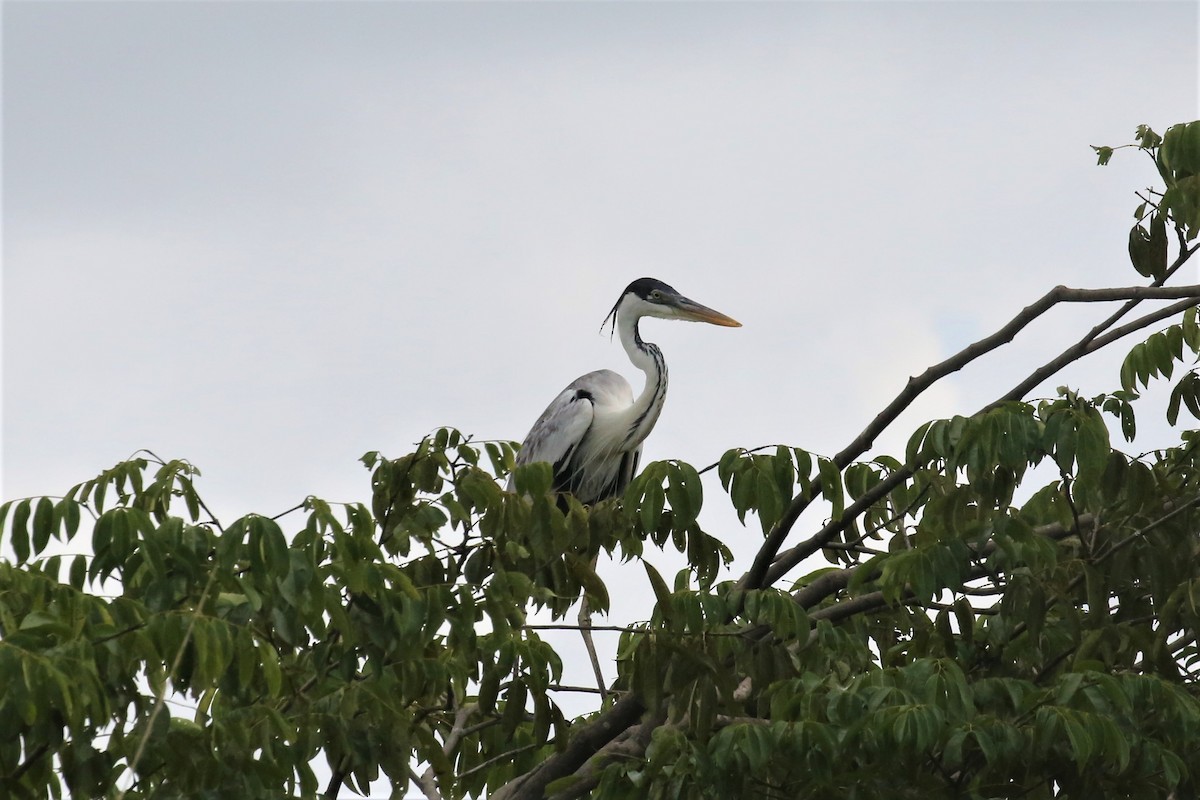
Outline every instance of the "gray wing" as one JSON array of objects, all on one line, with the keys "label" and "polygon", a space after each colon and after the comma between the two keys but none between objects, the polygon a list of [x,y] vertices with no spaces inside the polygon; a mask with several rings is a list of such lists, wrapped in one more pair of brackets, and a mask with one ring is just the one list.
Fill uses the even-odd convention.
[{"label": "gray wing", "polygon": [[[594,416],[593,397],[587,390],[576,386],[577,381],[559,394],[539,418],[526,437],[516,458],[517,467],[528,463],[547,462],[552,465],[555,473],[554,488],[560,491],[561,474],[590,427]],[[510,491],[515,489],[511,477],[508,487]]]},{"label": "gray wing", "polygon": [[[571,459],[586,436],[593,422],[595,405],[616,402],[632,403],[632,391],[627,381],[619,375],[609,370],[599,370],[580,377],[563,390],[542,414],[527,435],[517,456],[516,465],[541,462],[552,464],[554,475],[553,487],[556,491],[575,490],[571,484]],[[624,465],[629,472],[636,468],[636,453],[631,464]],[[508,486],[510,491],[514,489],[511,477]]]}]

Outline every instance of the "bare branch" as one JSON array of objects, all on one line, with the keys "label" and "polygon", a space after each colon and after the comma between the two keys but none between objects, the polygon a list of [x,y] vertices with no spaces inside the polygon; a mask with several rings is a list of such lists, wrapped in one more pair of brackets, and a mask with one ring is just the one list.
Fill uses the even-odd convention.
[{"label": "bare branch", "polygon": [[1190,298],[1162,308],[1119,327],[1113,329],[1107,333],[1094,339],[1088,346],[1087,353],[1093,352],[1131,333],[1163,320],[1170,318],[1198,304]]},{"label": "bare branch", "polygon": [[818,551],[874,504],[913,475],[914,471],[912,467],[906,465],[888,476],[848,507],[838,519],[832,520],[811,537],[780,555],[770,566],[764,577],[762,585],[772,585],[803,560]]},{"label": "bare branch", "polygon": [[415,783],[427,800],[442,800],[442,796],[438,788],[433,776],[432,770],[428,769],[422,774],[418,775],[414,769],[410,768],[409,775],[414,784]]},{"label": "bare branch", "polygon": [[[1188,301],[1175,304],[1127,325],[1108,331],[1115,323],[1138,304],[1142,298],[1131,299],[1116,312],[1091,330],[1077,342],[1054,359],[1040,367],[1005,394],[984,408],[985,411],[1004,403],[1020,399],[1040,383],[1074,361],[1132,332],[1140,329],[1154,322],[1197,304],[1196,297],[1189,297]],[[1157,292],[1171,291],[1165,288],[1147,287]],[[1181,260],[1172,271],[1183,265]],[[1108,332],[1101,342],[1101,333]],[[1182,290],[1195,287],[1177,287]]]},{"label": "bare branch", "polygon": [[809,616],[809,620],[827,620],[833,622],[837,622],[865,612],[888,606],[890,602],[885,598],[883,591],[877,591],[840,601],[834,605],[815,610]]},{"label": "bare branch", "polygon": [[[1094,302],[1122,299],[1130,300],[1120,310],[1093,328],[1079,340],[1007,393],[976,413],[982,413],[1003,403],[1019,399],[1035,386],[1070,363],[1124,336],[1188,307],[1200,304],[1200,285],[1178,287],[1129,287],[1106,289],[1075,289],[1059,286],[1049,292],[992,335],[982,339],[909,381],[905,388],[854,441],[834,457],[834,463],[842,470],[872,445],[875,438],[918,396],[943,377],[959,370],[975,359],[1009,341],[1032,321],[1060,302]],[[819,481],[814,481],[808,492],[797,497],[766,539],[751,568],[739,582],[740,588],[755,588],[772,584],[806,558],[818,551],[872,505],[913,475],[914,465],[906,465],[882,481],[809,539],[776,558],[779,548],[800,515],[820,494]],[[1143,299],[1175,299],[1181,297],[1188,299],[1132,323],[1113,330],[1101,340],[1100,335]],[[1179,268],[1193,250],[1177,259],[1168,275]]]}]

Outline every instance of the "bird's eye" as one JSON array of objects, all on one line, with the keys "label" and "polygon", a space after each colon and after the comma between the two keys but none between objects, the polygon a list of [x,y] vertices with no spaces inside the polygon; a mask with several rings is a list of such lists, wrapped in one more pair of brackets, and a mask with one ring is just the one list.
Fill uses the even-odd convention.
[{"label": "bird's eye", "polygon": [[650,294],[650,299],[654,300],[658,300],[662,299],[662,291],[655,289]]}]

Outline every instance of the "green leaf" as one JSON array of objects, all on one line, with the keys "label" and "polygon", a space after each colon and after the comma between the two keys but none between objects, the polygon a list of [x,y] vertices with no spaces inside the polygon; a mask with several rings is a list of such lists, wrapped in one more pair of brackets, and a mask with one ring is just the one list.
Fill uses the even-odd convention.
[{"label": "green leaf", "polygon": [[1077,768],[1081,771],[1091,759],[1095,748],[1095,743],[1087,728],[1083,725],[1075,714],[1066,714],[1064,721],[1064,726],[1074,755]]},{"label": "green leaf", "polygon": [[488,714],[494,713],[500,685],[500,671],[495,669],[485,671],[480,683],[477,699],[481,712]]},{"label": "green leaf", "polygon": [[808,452],[795,446],[792,451],[794,457],[795,469],[797,478],[802,488],[806,491],[811,481],[812,463],[812,457]]},{"label": "green leaf", "polygon": [[646,482],[645,487],[645,492],[642,498],[639,513],[643,531],[647,533],[652,533],[658,530],[660,521],[665,507],[665,495],[661,483],[653,482]]},{"label": "green leaf", "polygon": [[1184,124],[1172,125],[1165,133],[1162,139],[1159,153],[1160,161],[1176,181],[1181,178],[1200,173],[1200,123],[1193,122]]},{"label": "green leaf", "polygon": [[535,462],[518,466],[513,473],[516,494],[532,496],[544,495],[550,491],[553,480],[552,465],[544,462]]},{"label": "green leaf", "polygon": [[682,467],[687,466],[679,462],[669,462],[669,468],[667,472],[667,481],[666,496],[671,505],[672,513],[672,523],[676,530],[690,526],[696,519],[700,510],[698,493],[687,482],[694,479],[697,487],[700,479],[689,465],[688,469],[692,472],[691,476],[687,475]]},{"label": "green leaf", "polygon": [[1196,372],[1190,371],[1182,376],[1172,389],[1169,400],[1167,412],[1167,420],[1172,426],[1177,423],[1181,403],[1186,405],[1193,417],[1200,418],[1200,377]]},{"label": "green leaf", "polygon": [[1129,393],[1133,393],[1136,388],[1136,379],[1138,368],[1138,362],[1140,355],[1141,345],[1135,345],[1126,356],[1121,365],[1119,379],[1121,384],[1122,390]]},{"label": "green leaf", "polygon": [[595,571],[591,562],[572,553],[566,553],[565,558],[569,574],[580,583],[589,598],[592,610],[603,613],[609,609],[609,596],[605,585]]},{"label": "green leaf", "polygon": [[[1148,231],[1142,224],[1135,224],[1130,231],[1128,245],[1129,258],[1136,271],[1143,276],[1158,281],[1164,277],[1167,264],[1165,230],[1160,214],[1155,214],[1151,221],[1151,227]],[[1158,234],[1161,228],[1162,234]]]},{"label": "green leaf", "polygon": [[735,469],[743,453],[742,449],[738,448],[734,448],[726,451],[721,457],[718,462],[718,474],[723,490],[729,492],[732,479],[735,473]]},{"label": "green leaf", "polygon": [[1057,683],[1055,690],[1054,702],[1059,705],[1065,705],[1069,704],[1081,687],[1084,679],[1084,675],[1077,672],[1065,674]]},{"label": "green leaf", "polygon": [[261,642],[257,645],[263,677],[270,697],[278,697],[282,687],[282,675],[278,655],[273,647],[265,642]]},{"label": "green leaf", "polygon": [[678,462],[679,474],[680,481],[683,486],[689,501],[690,508],[694,512],[687,524],[694,522],[703,506],[703,483],[695,468],[685,462]]},{"label": "green leaf", "polygon": [[1148,125],[1144,124],[1137,126],[1135,136],[1139,147],[1143,149],[1150,149],[1156,147],[1162,142],[1162,138],[1151,129]]},{"label": "green leaf", "polygon": [[53,523],[54,515],[54,502],[46,497],[42,497],[38,501],[33,514],[32,539],[34,553],[40,554],[46,547],[54,527]]},{"label": "green leaf", "polygon": [[925,449],[926,439],[934,423],[931,421],[923,424],[910,436],[906,446],[905,460],[907,464],[915,466],[922,462]]},{"label": "green leaf", "polygon": [[30,515],[30,500],[26,499],[15,504],[10,532],[10,542],[13,548],[17,564],[23,564],[27,562],[30,554],[28,523]]},{"label": "green leaf", "polygon": [[513,681],[504,698],[504,709],[501,715],[500,728],[503,732],[511,735],[521,723],[525,715],[528,690],[524,682],[518,679]]},{"label": "green leaf", "polygon": [[831,503],[833,517],[840,517],[844,510],[844,499],[841,475],[835,464],[830,459],[818,458],[818,473],[820,478],[822,495]]},{"label": "green leaf", "polygon": [[551,708],[549,699],[544,691],[531,692],[534,709],[534,716],[532,730],[532,737],[535,744],[543,745],[548,741],[551,722]]},{"label": "green leaf", "polygon": [[760,522],[764,535],[768,533],[773,525],[778,521],[783,510],[783,501],[773,476],[764,469],[756,472],[755,495]]},{"label": "green leaf", "polygon": [[655,595],[658,609],[665,619],[669,619],[672,612],[671,593],[667,585],[657,570],[648,562],[643,561],[643,565],[649,579]]},{"label": "green leaf", "polygon": [[1093,484],[1098,484],[1106,469],[1111,448],[1108,431],[1103,419],[1095,409],[1090,409],[1080,417],[1076,440],[1076,458],[1078,465],[1078,479]]},{"label": "green leaf", "polygon": [[55,514],[56,524],[61,525],[67,540],[73,538],[78,530],[81,516],[79,504],[71,499],[62,499],[55,507]]},{"label": "green leaf", "polygon": [[69,585],[78,590],[82,590],[85,584],[87,572],[87,557],[83,555],[77,555],[73,558],[69,573]]}]

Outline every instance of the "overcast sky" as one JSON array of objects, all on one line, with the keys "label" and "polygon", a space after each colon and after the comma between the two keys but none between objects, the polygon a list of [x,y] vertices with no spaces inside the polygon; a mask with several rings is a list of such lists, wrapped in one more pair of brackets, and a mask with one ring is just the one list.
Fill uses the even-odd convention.
[{"label": "overcast sky", "polygon": [[[278,513],[311,493],[335,501],[368,499],[369,476],[356,459],[368,449],[398,456],[436,426],[453,425],[482,438],[520,439],[560,388],[582,373],[606,366],[642,381],[599,324],[629,280],[651,275],[743,322],[741,330],[648,320],[641,332],[665,350],[672,390],[642,461],[676,457],[705,466],[730,447],[785,442],[830,455],[857,433],[910,376],[988,333],[1055,284],[1089,287],[1138,283],[1124,253],[1136,190],[1154,182],[1150,162],[1127,151],[1101,169],[1088,145],[1128,143],[1139,122],[1162,128],[1197,117],[1197,5],[1193,3],[111,3],[5,2],[3,8],[3,499],[63,490],[143,448],[200,465],[200,487],[219,514]],[[1053,313],[1001,353],[939,385],[880,447],[895,449],[922,420],[975,410],[1053,354],[1104,310]],[[722,511],[716,481],[708,485],[710,530],[747,554],[762,537]],[[1114,388],[1120,353],[1052,379],[1091,393]],[[649,591],[625,591],[613,621],[644,618]],[[645,583],[634,565],[601,568],[612,585]]]}]

